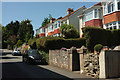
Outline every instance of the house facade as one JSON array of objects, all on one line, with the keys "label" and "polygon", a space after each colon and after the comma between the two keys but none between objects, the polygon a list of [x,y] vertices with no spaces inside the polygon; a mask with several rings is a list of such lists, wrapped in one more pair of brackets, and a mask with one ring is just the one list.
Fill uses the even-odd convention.
[{"label": "house facade", "polygon": [[103,27],[103,23],[102,19],[103,21],[102,11],[101,4],[102,6],[101,2],[99,3],[98,3],[89,8],[85,9],[83,13],[77,17],[79,17],[79,26],[80,30],[79,28],[80,32],[80,35],[82,38],[83,34],[82,36],[83,32],[82,34],[82,28],[85,27],[90,26],[94,27],[98,27],[102,28]]},{"label": "house facade", "polygon": [[82,28],[85,27],[89,26],[102,28],[107,29],[111,29],[109,30],[116,29],[120,29],[120,0],[107,0],[103,2],[100,2],[96,4],[89,8],[87,8],[84,6],[74,11],[73,9],[69,8],[67,10],[67,15],[63,17],[56,19],[53,18],[47,26],[48,27],[41,27],[46,29],[44,31],[44,29],[39,31],[37,30],[36,29],[36,34],[40,33],[40,36],[59,36],[61,35],[60,30],[59,31],[61,25],[64,24],[72,25],[77,29],[80,34],[80,37],[84,37],[83,36]]},{"label": "house facade", "polygon": [[80,8],[75,11],[73,11],[73,9],[68,8],[67,13],[67,15],[66,16],[62,18],[62,23],[64,24],[73,25],[75,29],[76,28],[80,34],[79,28],[80,30],[79,24],[79,20],[78,16],[81,15],[86,8],[85,6],[84,6]]},{"label": "house facade", "polygon": [[109,0],[111,1],[107,1],[102,3],[103,11],[103,17],[104,19],[103,18],[104,22],[104,29],[111,29],[109,30],[116,29],[120,29],[120,0]]}]

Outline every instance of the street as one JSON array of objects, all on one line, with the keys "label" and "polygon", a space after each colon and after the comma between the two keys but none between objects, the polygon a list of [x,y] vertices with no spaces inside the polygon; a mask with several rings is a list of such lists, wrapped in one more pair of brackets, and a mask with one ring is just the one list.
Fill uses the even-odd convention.
[{"label": "street", "polygon": [[25,80],[27,79],[32,80],[30,79],[34,80],[38,79],[40,80],[49,79],[49,80],[51,79],[52,80],[54,79],[57,80],[55,79],[62,80],[60,79],[65,80],[63,79],[67,80],[65,79],[69,80],[73,80],[74,77],[74,79],[89,78],[89,77],[84,76],[86,75],[82,75],[78,73],[72,72],[62,69],[48,65],[30,65],[22,62],[22,56],[13,56],[11,55],[11,51],[6,51],[8,50],[4,51],[3,52],[1,57],[0,55],[0,62],[2,62],[2,80],[4,80],[8,79],[8,80],[12,79],[12,80],[17,78],[18,79],[23,79],[21,80],[25,79]]}]

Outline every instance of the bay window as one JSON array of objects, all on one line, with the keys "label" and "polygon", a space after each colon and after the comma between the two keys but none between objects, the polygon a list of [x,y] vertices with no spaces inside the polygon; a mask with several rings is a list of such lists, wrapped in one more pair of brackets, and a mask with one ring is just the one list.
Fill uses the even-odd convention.
[{"label": "bay window", "polygon": [[86,21],[92,20],[93,18],[93,10],[92,10],[86,13]]},{"label": "bay window", "polygon": [[95,10],[95,16],[94,14],[95,18],[97,18],[98,12],[96,8]]},{"label": "bay window", "polygon": [[120,10],[120,2],[118,2],[118,10]]},{"label": "bay window", "polygon": [[114,11],[114,5],[115,4],[111,3],[109,4],[108,5],[108,13],[110,13]]},{"label": "bay window", "polygon": [[111,11],[111,5],[108,5],[108,13],[112,12]]}]

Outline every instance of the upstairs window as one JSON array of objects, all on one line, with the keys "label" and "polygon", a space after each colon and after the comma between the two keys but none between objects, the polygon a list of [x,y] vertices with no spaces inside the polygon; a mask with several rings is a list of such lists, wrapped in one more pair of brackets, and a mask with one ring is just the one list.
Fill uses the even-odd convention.
[{"label": "upstairs window", "polygon": [[108,13],[112,12],[111,11],[111,5],[108,5]]},{"label": "upstairs window", "polygon": [[95,9],[95,18],[97,18],[98,12],[97,14],[97,9]]},{"label": "upstairs window", "polygon": [[58,21],[58,27],[60,27],[60,21]]},{"label": "upstairs window", "polygon": [[53,29],[53,24],[52,26],[52,31]]},{"label": "upstairs window", "polygon": [[118,10],[120,10],[120,2],[118,2]]},{"label": "upstairs window", "polygon": [[92,20],[94,18],[93,15],[93,10],[90,11],[85,14],[86,18],[86,21]]},{"label": "upstairs window", "polygon": [[106,14],[106,4],[104,4],[104,14]]},{"label": "upstairs window", "polygon": [[57,24],[55,24],[55,30],[57,28]]}]

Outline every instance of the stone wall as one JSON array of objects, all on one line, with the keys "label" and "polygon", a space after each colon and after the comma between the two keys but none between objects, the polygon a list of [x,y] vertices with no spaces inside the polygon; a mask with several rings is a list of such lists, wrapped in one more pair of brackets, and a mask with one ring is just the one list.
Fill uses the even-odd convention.
[{"label": "stone wall", "polygon": [[[120,50],[110,50],[104,49],[99,53],[87,53],[86,50],[87,50],[84,46],[79,49],[75,49],[59,50],[49,50],[49,64],[55,66],[66,69],[72,71],[80,71],[80,73],[87,73],[85,74],[89,75],[94,78],[107,78],[120,77]],[[119,48],[114,48],[117,49]]]},{"label": "stone wall", "polygon": [[98,78],[99,76],[99,70],[100,72],[99,67],[99,53],[88,53],[84,54],[84,70],[86,74],[92,76],[90,77]]},{"label": "stone wall", "polygon": [[79,55],[76,50],[66,49],[68,50],[49,50],[49,64],[55,66],[69,70],[73,71],[78,70],[79,70],[80,66],[79,62],[80,64],[79,59]]}]

